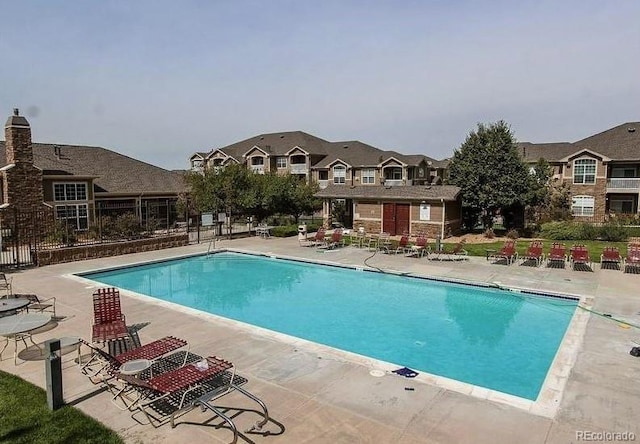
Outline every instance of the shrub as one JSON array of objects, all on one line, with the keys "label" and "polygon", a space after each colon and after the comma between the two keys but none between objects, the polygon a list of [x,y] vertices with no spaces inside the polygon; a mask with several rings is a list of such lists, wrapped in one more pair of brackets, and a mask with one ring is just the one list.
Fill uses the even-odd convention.
[{"label": "shrub", "polygon": [[613,223],[608,223],[599,227],[599,238],[606,241],[617,242],[621,242],[626,241],[631,234],[631,227],[625,227],[619,224]]},{"label": "shrub", "polygon": [[484,237],[489,238],[487,239],[492,239],[496,236],[492,228],[487,228],[484,233]]},{"label": "shrub", "polygon": [[552,240],[578,240],[582,239],[582,235],[579,224],[573,223],[574,222],[561,221],[557,222],[550,222],[542,224],[541,231],[542,237]]},{"label": "shrub", "polygon": [[292,236],[297,235],[298,231],[298,225],[285,225],[283,226],[275,226],[271,231],[271,235],[275,237],[288,237]]},{"label": "shrub", "polygon": [[510,238],[511,239],[517,239],[519,238],[519,234],[517,230],[515,229],[511,229],[506,233],[506,237]]}]

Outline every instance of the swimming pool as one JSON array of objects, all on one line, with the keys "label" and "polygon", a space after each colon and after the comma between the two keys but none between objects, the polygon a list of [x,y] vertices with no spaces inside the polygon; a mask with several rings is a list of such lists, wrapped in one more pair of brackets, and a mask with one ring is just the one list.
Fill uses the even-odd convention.
[{"label": "swimming pool", "polygon": [[326,345],[404,366],[533,400],[537,397],[547,373],[577,305],[576,300],[547,297],[498,289],[416,278],[237,253],[226,252],[205,256],[197,256],[112,270],[82,274],[85,278]]}]

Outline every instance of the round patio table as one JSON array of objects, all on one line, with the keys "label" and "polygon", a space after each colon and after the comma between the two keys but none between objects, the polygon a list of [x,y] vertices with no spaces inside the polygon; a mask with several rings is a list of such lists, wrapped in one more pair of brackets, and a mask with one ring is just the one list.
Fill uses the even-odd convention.
[{"label": "round patio table", "polygon": [[20,340],[25,344],[25,348],[27,348],[26,338],[29,338],[33,345],[40,349],[40,348],[33,340],[30,332],[47,324],[51,320],[51,316],[47,314],[18,314],[0,318],[0,336],[5,336],[5,342],[4,346],[0,352],[0,361],[2,358],[2,354],[7,347],[9,342],[9,338],[13,338],[15,347],[14,354],[14,364],[17,364],[17,341]]},{"label": "round patio table", "polygon": [[0,317],[6,315],[4,314],[10,313],[23,308],[30,304],[30,300],[21,298],[11,298],[9,299],[4,299],[0,300]]}]

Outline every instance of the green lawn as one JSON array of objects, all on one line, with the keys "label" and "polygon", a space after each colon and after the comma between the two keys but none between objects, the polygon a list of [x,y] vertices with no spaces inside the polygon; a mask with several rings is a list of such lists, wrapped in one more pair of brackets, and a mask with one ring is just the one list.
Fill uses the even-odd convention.
[{"label": "green lawn", "polygon": [[123,443],[122,439],[114,432],[110,430],[100,423],[72,407],[66,406],[53,412],[48,409],[45,391],[13,375],[0,371],[0,442],[7,443]]},{"label": "green lawn", "polygon": [[[590,256],[592,262],[600,263],[600,257],[605,246],[614,246],[618,248],[622,257],[625,257],[627,252],[627,242],[621,242],[587,241],[554,241],[544,240],[544,251],[545,257],[548,253],[553,242],[564,243],[568,250],[573,244],[582,244],[586,246],[589,252]],[[486,257],[486,249],[499,250],[504,244],[503,240],[489,243],[480,243],[474,244],[466,243],[464,249],[472,256],[479,256]],[[522,239],[516,242],[516,250],[521,257],[526,251],[530,241]],[[448,248],[452,248],[454,244],[445,242]]]}]

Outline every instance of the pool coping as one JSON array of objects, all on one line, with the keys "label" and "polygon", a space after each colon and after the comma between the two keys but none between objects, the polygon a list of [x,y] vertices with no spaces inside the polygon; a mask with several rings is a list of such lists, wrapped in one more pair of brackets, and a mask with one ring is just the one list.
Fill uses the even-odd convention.
[{"label": "pool coping", "polygon": [[[212,255],[228,252],[362,271],[382,273],[407,277],[488,288],[500,288],[504,290],[531,294],[541,297],[549,297],[577,301],[577,306],[563,336],[535,401],[487,388],[422,371],[413,380],[481,399],[508,405],[541,417],[554,418],[557,413],[568,379],[582,345],[594,298],[575,294],[557,293],[512,285],[504,286],[497,280],[491,283],[426,275],[367,266],[359,266],[329,261],[310,259],[279,254],[234,248],[220,248],[209,252],[183,254],[156,260],[137,261],[116,266],[85,270],[81,272],[63,275],[64,277],[82,282],[89,288],[98,288],[105,286],[83,276],[88,274],[172,261],[191,257]],[[232,319],[194,309],[129,290],[121,289],[122,294],[153,304],[195,316],[208,321],[220,322],[226,325],[297,347],[301,347],[314,352],[328,354],[355,364],[362,365],[372,370],[382,370],[385,375],[402,366],[356,353],[347,351]]]}]

